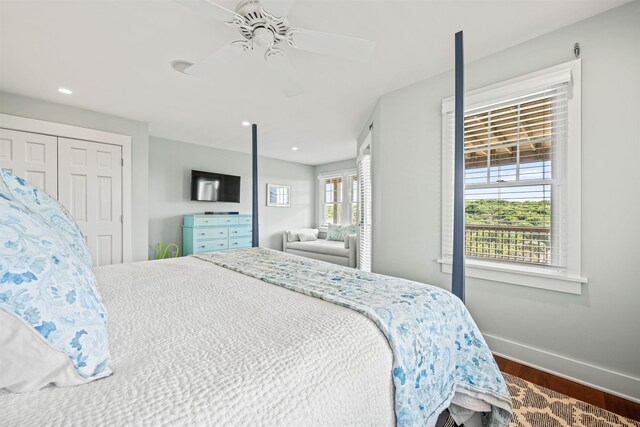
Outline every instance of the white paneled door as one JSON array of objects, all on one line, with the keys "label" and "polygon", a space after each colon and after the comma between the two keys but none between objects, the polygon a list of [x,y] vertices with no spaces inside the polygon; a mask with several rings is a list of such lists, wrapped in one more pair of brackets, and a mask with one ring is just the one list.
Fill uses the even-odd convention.
[{"label": "white paneled door", "polygon": [[72,139],[58,138],[58,199],[68,209],[79,225],[88,245],[95,267],[123,262],[122,241],[123,235],[122,212],[122,146]]},{"label": "white paneled door", "polygon": [[57,198],[57,158],[56,137],[52,136],[4,129],[0,129],[0,167],[11,172],[15,175],[26,180],[36,187],[44,190],[52,196]]}]

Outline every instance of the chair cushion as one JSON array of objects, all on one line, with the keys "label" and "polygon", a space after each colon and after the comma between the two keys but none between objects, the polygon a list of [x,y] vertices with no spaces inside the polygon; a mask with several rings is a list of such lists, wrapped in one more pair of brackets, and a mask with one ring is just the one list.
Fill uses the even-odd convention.
[{"label": "chair cushion", "polygon": [[349,257],[349,249],[345,249],[342,242],[325,240],[321,239],[319,240],[304,242],[293,242],[288,244],[287,248],[301,251],[318,253],[344,257]]},{"label": "chair cushion", "polygon": [[[8,315],[13,316],[15,322],[3,321],[3,332],[0,336],[0,366],[9,366],[13,369],[0,369],[0,387],[13,391],[33,391],[52,383],[61,386],[76,385],[112,374],[108,364],[110,359],[107,335],[107,312],[97,292],[95,277],[89,266],[78,257],[58,228],[51,227],[43,217],[29,209],[10,194],[3,191],[0,195],[0,308],[3,312],[3,319]],[[58,353],[64,354],[61,360]]]}]

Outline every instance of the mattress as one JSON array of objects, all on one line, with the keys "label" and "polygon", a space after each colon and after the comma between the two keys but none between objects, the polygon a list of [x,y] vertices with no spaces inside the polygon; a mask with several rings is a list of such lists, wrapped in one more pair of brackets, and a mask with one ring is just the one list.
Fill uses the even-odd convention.
[{"label": "mattress", "polygon": [[0,390],[1,426],[75,425],[79,426],[152,425],[390,425],[394,425],[394,389],[391,375],[392,353],[384,336],[373,322],[355,311],[273,285],[191,257],[108,266],[95,269],[99,290],[109,313],[109,335],[113,375],[81,386],[66,388],[48,387],[39,391],[20,394]]}]

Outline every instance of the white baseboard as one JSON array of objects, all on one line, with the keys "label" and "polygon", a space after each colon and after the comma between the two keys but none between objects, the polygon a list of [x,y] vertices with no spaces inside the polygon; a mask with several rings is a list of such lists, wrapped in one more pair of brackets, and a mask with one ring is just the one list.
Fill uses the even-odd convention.
[{"label": "white baseboard", "polygon": [[640,378],[638,378],[572,359],[489,334],[483,334],[490,349],[495,354],[554,375],[591,387],[640,404]]}]

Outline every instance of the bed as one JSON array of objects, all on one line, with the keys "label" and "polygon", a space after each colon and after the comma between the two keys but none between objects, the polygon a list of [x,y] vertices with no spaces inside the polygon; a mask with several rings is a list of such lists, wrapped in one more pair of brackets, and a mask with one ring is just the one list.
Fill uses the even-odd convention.
[{"label": "bed", "polygon": [[[234,271],[228,260],[211,262],[193,256],[175,259],[108,266],[95,269],[99,290],[109,313],[109,337],[113,375],[81,386],[60,388],[51,386],[36,392],[16,393],[0,390],[0,405],[3,409],[0,424],[5,425],[209,425],[398,425],[394,400],[393,353],[386,337],[371,319],[352,309],[276,285],[271,276],[261,281],[251,273]],[[348,274],[354,270],[278,252],[294,262]],[[467,399],[471,408],[483,399]],[[250,259],[246,253],[234,259]]]},{"label": "bed", "polygon": [[393,388],[390,372],[392,353],[383,335],[367,318],[351,310],[275,286],[191,257],[102,267],[95,270],[101,295],[110,315],[109,328],[113,375],[79,387],[51,388],[22,394],[0,391],[0,405],[3,409],[0,424],[10,426],[75,425],[220,425],[224,424],[245,425],[347,425],[355,422],[372,425],[394,425]]}]

